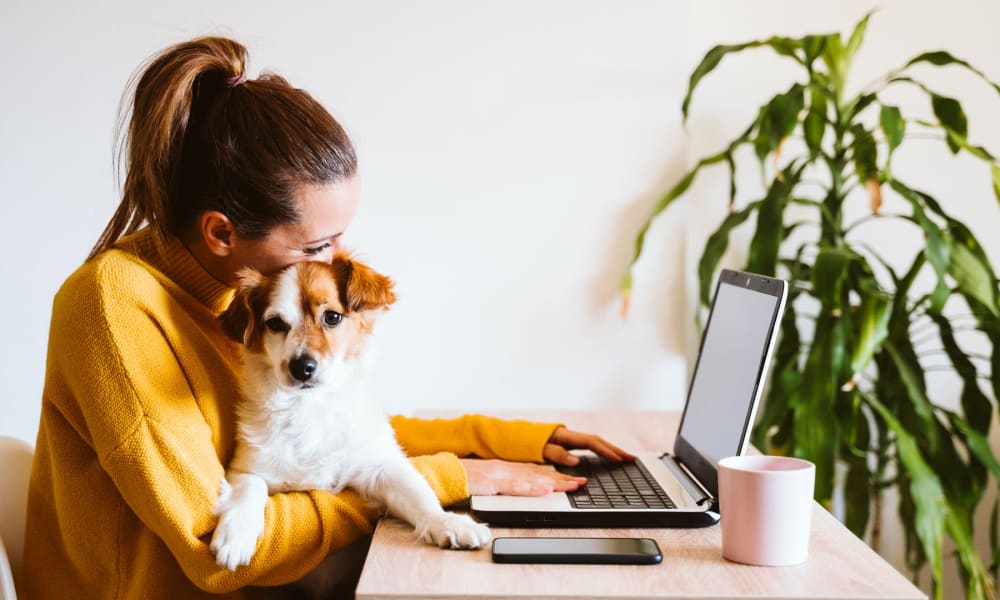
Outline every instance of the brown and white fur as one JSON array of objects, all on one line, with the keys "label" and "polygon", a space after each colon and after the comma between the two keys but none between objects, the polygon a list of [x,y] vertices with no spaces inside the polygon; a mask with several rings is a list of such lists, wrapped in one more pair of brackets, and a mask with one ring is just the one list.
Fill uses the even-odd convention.
[{"label": "brown and white fur", "polygon": [[234,300],[220,320],[225,333],[243,346],[243,401],[237,411],[239,433],[234,456],[222,482],[215,512],[220,518],[210,546],[220,566],[233,570],[250,562],[265,525],[265,505],[271,493],[316,489],[337,492],[349,486],[414,526],[421,540],[443,547],[478,548],[490,539],[489,529],[464,515],[445,512],[427,481],[412,467],[397,443],[386,416],[365,393],[364,381],[370,355],[369,346],[374,318],[395,301],[391,280],[341,252],[330,263],[308,262],[296,264],[270,277],[249,269],[242,271]]}]

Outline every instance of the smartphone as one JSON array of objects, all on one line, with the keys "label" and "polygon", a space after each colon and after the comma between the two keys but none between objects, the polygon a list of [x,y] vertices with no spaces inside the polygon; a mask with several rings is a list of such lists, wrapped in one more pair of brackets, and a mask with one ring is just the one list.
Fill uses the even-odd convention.
[{"label": "smartphone", "polygon": [[540,563],[563,564],[659,564],[662,560],[662,555],[655,540],[648,538],[587,538],[541,537],[526,538],[512,537],[495,538],[492,544],[492,558],[495,563]]}]

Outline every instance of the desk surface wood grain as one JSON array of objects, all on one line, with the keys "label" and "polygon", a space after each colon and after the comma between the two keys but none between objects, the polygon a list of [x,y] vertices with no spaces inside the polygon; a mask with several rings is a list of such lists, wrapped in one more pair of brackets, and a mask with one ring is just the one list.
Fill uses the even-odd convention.
[{"label": "desk surface wood grain", "polygon": [[[413,598],[435,599],[456,598],[545,598],[549,599],[606,598],[698,598],[702,600],[740,598],[878,598],[915,599],[927,596],[816,503],[814,509],[808,562],[792,567],[754,567],[731,562],[721,557],[721,536],[719,526],[699,529],[493,529],[494,536],[546,537],[559,536],[582,537],[623,536],[655,538],[663,553],[663,563],[651,566],[494,564],[488,547],[475,551],[442,550],[416,542],[408,525],[393,519],[385,519],[378,525],[357,590],[358,600]],[[497,415],[563,423],[573,429],[596,433],[630,450],[654,452],[670,449],[679,419],[678,412],[535,412]]]}]

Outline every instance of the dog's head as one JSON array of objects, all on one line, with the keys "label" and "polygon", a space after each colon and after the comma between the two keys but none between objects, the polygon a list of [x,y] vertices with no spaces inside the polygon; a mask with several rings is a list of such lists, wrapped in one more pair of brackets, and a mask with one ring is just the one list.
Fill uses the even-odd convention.
[{"label": "dog's head", "polygon": [[231,338],[245,346],[246,352],[268,366],[275,381],[283,388],[306,388],[324,385],[340,385],[351,370],[352,363],[361,357],[366,339],[372,330],[375,316],[389,307],[395,300],[392,281],[341,251],[335,255],[331,263],[305,262],[295,264],[271,276],[266,276],[252,269],[245,269],[239,273],[239,283],[232,303],[220,318],[223,330]]}]

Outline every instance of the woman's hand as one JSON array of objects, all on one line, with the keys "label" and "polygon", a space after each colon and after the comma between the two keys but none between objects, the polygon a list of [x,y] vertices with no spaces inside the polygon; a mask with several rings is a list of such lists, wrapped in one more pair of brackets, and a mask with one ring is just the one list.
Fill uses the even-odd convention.
[{"label": "woman's hand", "polygon": [[543,450],[543,457],[550,462],[570,466],[574,466],[579,463],[579,458],[571,453],[569,449],[588,449],[600,456],[612,462],[630,462],[635,460],[635,456],[595,435],[573,431],[563,427],[559,427],[554,431]]},{"label": "woman's hand", "polygon": [[500,460],[460,459],[466,471],[470,495],[498,495],[541,496],[556,491],[574,491],[587,482],[585,478],[572,476],[560,473],[550,468],[531,463],[508,462]]},{"label": "woman's hand", "polygon": [[[517,463],[498,460],[460,459],[467,473],[470,495],[500,495],[541,496],[556,491],[574,491],[587,482],[586,478],[567,475],[544,466],[528,463]],[[560,426],[554,431],[543,450],[543,456],[547,461],[568,466],[579,464],[579,458],[568,451],[571,449],[588,449],[612,462],[629,462],[635,460],[635,456],[595,435],[578,432]]]}]

